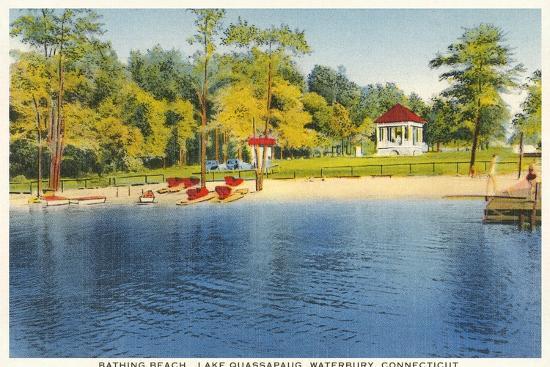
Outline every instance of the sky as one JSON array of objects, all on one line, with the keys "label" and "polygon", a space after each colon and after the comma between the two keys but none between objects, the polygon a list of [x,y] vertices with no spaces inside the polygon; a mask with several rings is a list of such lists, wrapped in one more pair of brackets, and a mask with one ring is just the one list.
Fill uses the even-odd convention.
[{"label": "sky", "polygon": [[[305,31],[306,38],[312,49],[312,54],[296,58],[299,67],[306,76],[316,63],[336,68],[343,64],[347,77],[362,86],[372,83],[394,82],[408,94],[414,91],[427,100],[446,87],[448,83],[437,80],[442,71],[429,69],[428,63],[439,52],[444,52],[448,46],[462,35],[465,28],[474,27],[482,23],[490,23],[502,28],[506,37],[506,43],[512,48],[517,62],[523,63],[527,70],[526,76],[541,67],[541,15],[538,9],[320,9],[228,9],[224,25],[234,22],[240,17],[260,27],[283,24]],[[166,49],[176,48],[186,55],[191,55],[195,49],[185,41],[194,33],[193,14],[183,9],[98,9],[107,32],[104,37],[111,41],[120,59],[125,62],[132,49],[145,50],[159,44]],[[503,97],[511,106],[512,114],[518,110],[524,95],[516,92]],[[16,10],[10,10],[11,21],[18,14]],[[11,48],[21,48],[17,41],[12,41]]]}]

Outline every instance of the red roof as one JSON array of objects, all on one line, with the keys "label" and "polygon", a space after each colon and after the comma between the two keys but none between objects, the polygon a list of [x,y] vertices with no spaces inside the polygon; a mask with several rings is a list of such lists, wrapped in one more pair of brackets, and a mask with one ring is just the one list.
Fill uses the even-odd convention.
[{"label": "red roof", "polygon": [[404,122],[409,121],[421,123],[426,123],[426,120],[425,120],[407,108],[398,103],[391,108],[385,113],[376,119],[374,123],[381,123]]},{"label": "red roof", "polygon": [[256,145],[267,146],[271,146],[276,145],[276,141],[274,138],[266,137],[252,137],[248,139],[248,144],[253,146]]}]

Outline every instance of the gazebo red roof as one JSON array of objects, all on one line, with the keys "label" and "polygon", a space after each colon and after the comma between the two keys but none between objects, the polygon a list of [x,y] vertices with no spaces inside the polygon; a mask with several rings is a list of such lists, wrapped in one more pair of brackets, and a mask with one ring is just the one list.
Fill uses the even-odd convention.
[{"label": "gazebo red roof", "polygon": [[275,138],[267,137],[250,137],[248,140],[248,144],[252,146],[258,145],[261,146],[272,146],[276,145],[276,140]]},{"label": "gazebo red roof", "polygon": [[398,103],[391,108],[385,113],[376,119],[374,123],[383,123],[404,122],[409,121],[421,123],[426,123],[426,120],[425,120],[407,108]]}]

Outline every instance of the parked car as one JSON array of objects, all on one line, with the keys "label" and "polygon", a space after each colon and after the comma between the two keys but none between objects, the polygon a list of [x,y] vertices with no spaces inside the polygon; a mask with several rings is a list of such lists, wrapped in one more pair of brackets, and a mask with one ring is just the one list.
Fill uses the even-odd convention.
[{"label": "parked car", "polygon": [[216,160],[207,160],[206,163],[206,170],[209,171],[218,170],[219,166],[219,162]]},{"label": "parked car", "polygon": [[248,163],[242,161],[238,159],[228,159],[227,163],[226,164],[227,169],[231,170],[235,170],[239,169],[241,170],[248,169],[252,169],[252,165]]}]

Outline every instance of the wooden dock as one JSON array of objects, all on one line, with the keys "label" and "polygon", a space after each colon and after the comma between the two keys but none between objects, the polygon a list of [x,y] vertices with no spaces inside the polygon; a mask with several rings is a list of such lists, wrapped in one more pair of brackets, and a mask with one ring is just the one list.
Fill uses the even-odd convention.
[{"label": "wooden dock", "polygon": [[484,223],[515,223],[522,227],[526,224],[529,224],[531,228],[541,224],[541,183],[537,183],[532,193],[527,197],[523,198],[502,196],[490,198],[487,203],[484,213]]}]

